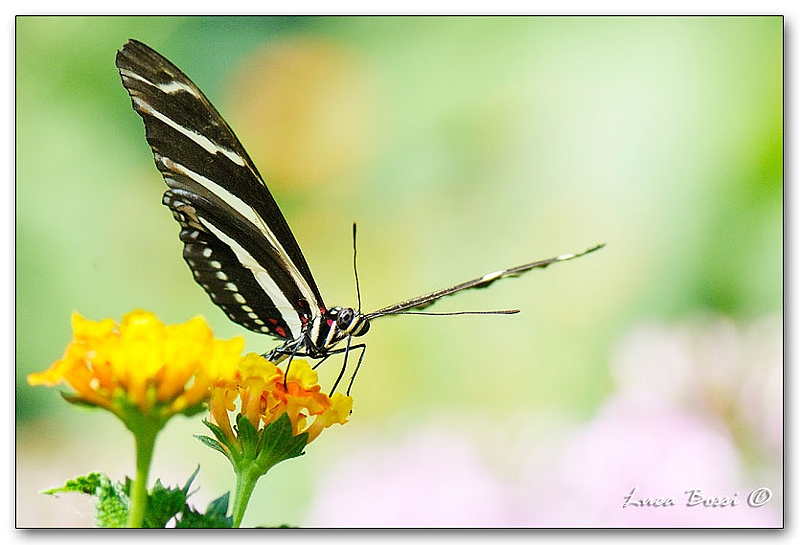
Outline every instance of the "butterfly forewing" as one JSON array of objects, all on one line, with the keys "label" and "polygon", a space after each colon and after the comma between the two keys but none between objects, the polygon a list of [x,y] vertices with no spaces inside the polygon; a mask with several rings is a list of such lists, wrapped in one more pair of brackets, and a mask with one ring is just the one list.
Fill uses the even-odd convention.
[{"label": "butterfly forewing", "polygon": [[282,214],[259,174],[231,129],[199,89],[175,66],[159,54],[140,42],[129,41],[117,55],[117,63],[124,85],[130,94],[134,108],[144,120],[147,140],[153,151],[156,164],[170,189],[164,194],[164,201],[182,227],[181,239],[184,243],[184,257],[197,281],[232,320],[252,330],[286,339],[298,338],[308,322],[324,310],[324,304],[302,253]]}]

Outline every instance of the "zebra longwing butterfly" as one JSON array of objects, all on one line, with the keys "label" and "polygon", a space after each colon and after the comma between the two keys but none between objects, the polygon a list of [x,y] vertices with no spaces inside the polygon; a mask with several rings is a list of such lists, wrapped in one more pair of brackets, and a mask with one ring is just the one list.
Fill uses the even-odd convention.
[{"label": "zebra longwing butterfly", "polygon": [[[163,201],[181,226],[180,238],[184,245],[183,256],[198,283],[231,320],[250,330],[276,337],[284,342],[265,356],[276,363],[295,355],[322,360],[333,354],[361,348],[359,366],[364,353],[364,344],[351,346],[351,338],[366,333],[372,320],[381,316],[418,311],[443,297],[474,288],[483,288],[502,278],[517,276],[534,269],[577,258],[602,248],[603,243],[576,254],[567,254],[487,274],[469,281],[368,313],[349,307],[326,307],[305,258],[281,211],[245,150],[229,126],[197,86],[177,67],[154,50],[140,42],[131,39],[116,55],[116,64],[135,111],[142,117],[155,162],[169,189],[164,194]],[[346,338],[346,348],[336,348]]]}]

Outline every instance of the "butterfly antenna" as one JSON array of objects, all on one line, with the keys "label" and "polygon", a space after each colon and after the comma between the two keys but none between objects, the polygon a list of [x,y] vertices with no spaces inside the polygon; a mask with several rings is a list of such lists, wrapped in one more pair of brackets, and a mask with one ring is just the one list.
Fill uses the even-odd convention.
[{"label": "butterfly antenna", "polygon": [[361,296],[360,289],[357,266],[357,246],[356,242],[357,236],[357,227],[355,221],[353,224],[352,236],[353,234],[353,265],[355,281],[357,296],[357,310],[359,314],[361,311]]},{"label": "butterfly antenna", "polygon": [[502,310],[486,310],[464,311],[442,312],[403,311],[401,314],[431,316],[445,316],[468,315],[503,315],[516,314],[521,311],[518,309],[504,309]]}]

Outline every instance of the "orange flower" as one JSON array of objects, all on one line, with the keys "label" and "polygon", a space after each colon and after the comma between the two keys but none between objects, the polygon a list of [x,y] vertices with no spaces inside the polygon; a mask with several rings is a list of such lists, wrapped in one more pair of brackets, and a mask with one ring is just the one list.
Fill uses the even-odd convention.
[{"label": "orange flower", "polygon": [[346,422],[352,408],[353,399],[342,394],[336,394],[330,397],[320,392],[317,374],[304,360],[292,360],[287,374],[262,356],[250,352],[240,360],[238,372],[233,380],[220,382],[212,389],[209,404],[211,420],[204,422],[215,437],[195,436],[205,445],[222,453],[232,464],[237,477],[233,507],[234,526],[238,527],[258,479],[279,463],[302,455],[307,444],[319,436],[322,430],[336,423],[342,424]]},{"label": "orange flower", "polygon": [[67,400],[105,408],[122,417],[131,410],[163,420],[175,414],[196,412],[209,395],[209,388],[218,381],[230,381],[234,375],[245,341],[239,336],[227,341],[215,339],[209,327],[200,316],[182,324],[165,325],[152,313],[139,310],[127,314],[118,326],[110,317],[97,322],[86,319],[76,313],[72,317],[73,339],[66,348],[64,356],[45,371],[28,375],[28,384],[52,386],[65,381],[75,390],[75,394],[67,396]]},{"label": "orange flower", "polygon": [[316,438],[323,429],[337,423],[342,425],[346,422],[352,408],[352,398],[341,394],[335,394],[331,397],[321,392],[317,374],[305,360],[293,360],[285,380],[283,371],[264,358],[254,353],[250,353],[242,358],[235,380],[220,384],[212,390],[209,406],[213,421],[222,429],[228,439],[233,441],[235,437],[229,414],[238,406],[241,414],[247,418],[256,430],[262,429],[286,413],[292,425],[292,434],[309,433],[308,442]]}]

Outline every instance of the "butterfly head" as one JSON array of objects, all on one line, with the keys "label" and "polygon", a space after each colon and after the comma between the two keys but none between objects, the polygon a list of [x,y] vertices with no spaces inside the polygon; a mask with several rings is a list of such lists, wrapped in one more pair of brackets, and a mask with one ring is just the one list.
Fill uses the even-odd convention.
[{"label": "butterfly head", "polygon": [[365,334],[369,329],[369,321],[364,315],[350,307],[335,307],[329,310],[329,317],[335,322],[338,338],[343,338],[346,336],[360,336]]}]

